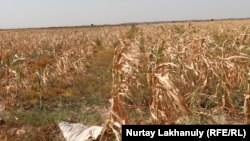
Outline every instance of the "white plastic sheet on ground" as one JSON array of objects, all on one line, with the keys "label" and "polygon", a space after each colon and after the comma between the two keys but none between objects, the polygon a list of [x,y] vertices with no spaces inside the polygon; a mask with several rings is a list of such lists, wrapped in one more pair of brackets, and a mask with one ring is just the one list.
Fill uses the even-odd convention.
[{"label": "white plastic sheet on ground", "polygon": [[74,123],[60,122],[59,125],[60,130],[62,131],[63,135],[66,140],[67,141],[85,141],[91,138],[91,139],[96,140],[100,135],[102,131],[103,127],[97,126],[93,126],[89,127],[85,125],[77,123]]}]

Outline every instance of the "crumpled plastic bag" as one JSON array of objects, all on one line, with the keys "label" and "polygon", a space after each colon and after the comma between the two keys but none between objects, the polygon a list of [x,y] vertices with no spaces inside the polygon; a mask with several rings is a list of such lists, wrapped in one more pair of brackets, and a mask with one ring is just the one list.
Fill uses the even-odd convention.
[{"label": "crumpled plastic bag", "polygon": [[89,127],[85,125],[77,123],[60,122],[59,125],[60,130],[62,131],[63,135],[66,140],[67,141],[85,141],[91,138],[91,139],[96,140],[100,135],[102,131],[103,127],[99,126],[93,126]]}]

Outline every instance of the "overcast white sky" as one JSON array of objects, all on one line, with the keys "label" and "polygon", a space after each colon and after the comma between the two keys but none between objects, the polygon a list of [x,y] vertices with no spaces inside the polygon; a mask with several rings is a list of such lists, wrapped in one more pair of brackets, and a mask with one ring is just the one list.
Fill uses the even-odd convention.
[{"label": "overcast white sky", "polygon": [[243,18],[250,17],[250,0],[0,0],[0,28],[11,28],[34,27],[66,26],[86,25],[95,24],[111,24],[133,22],[167,21],[180,20],[223,18]]}]

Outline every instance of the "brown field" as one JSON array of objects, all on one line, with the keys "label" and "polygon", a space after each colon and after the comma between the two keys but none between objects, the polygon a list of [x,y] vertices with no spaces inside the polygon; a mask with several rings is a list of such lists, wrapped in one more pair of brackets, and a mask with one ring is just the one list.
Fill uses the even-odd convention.
[{"label": "brown field", "polygon": [[166,23],[119,26],[79,28],[35,29],[11,30],[0,31],[0,140],[23,140],[32,141],[63,140],[57,125],[58,121],[78,122],[89,125],[101,125],[106,128],[101,140],[110,140],[115,137],[119,141],[122,124],[245,124],[250,107],[244,107],[245,98],[250,94],[249,86],[250,82],[250,20],[235,20],[233,21],[191,22],[181,23]]}]

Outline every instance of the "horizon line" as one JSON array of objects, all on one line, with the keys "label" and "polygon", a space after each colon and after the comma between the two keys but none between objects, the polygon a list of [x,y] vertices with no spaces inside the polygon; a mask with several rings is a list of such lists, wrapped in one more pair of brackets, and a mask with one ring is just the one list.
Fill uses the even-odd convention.
[{"label": "horizon line", "polygon": [[169,23],[177,23],[194,22],[198,22],[221,21],[239,20],[250,20],[250,17],[246,17],[248,18],[224,18],[212,19],[214,18],[208,19],[201,19],[183,20],[175,20],[163,21],[159,21],[141,22],[129,22],[113,24],[95,24],[81,25],[63,26],[56,26],[38,27],[33,27],[15,28],[9,28],[1,29],[0,27],[0,31],[15,30],[24,30],[41,29],[53,29],[70,28],[84,28],[101,27],[107,27],[124,26],[140,25],[145,24],[152,24]]}]

